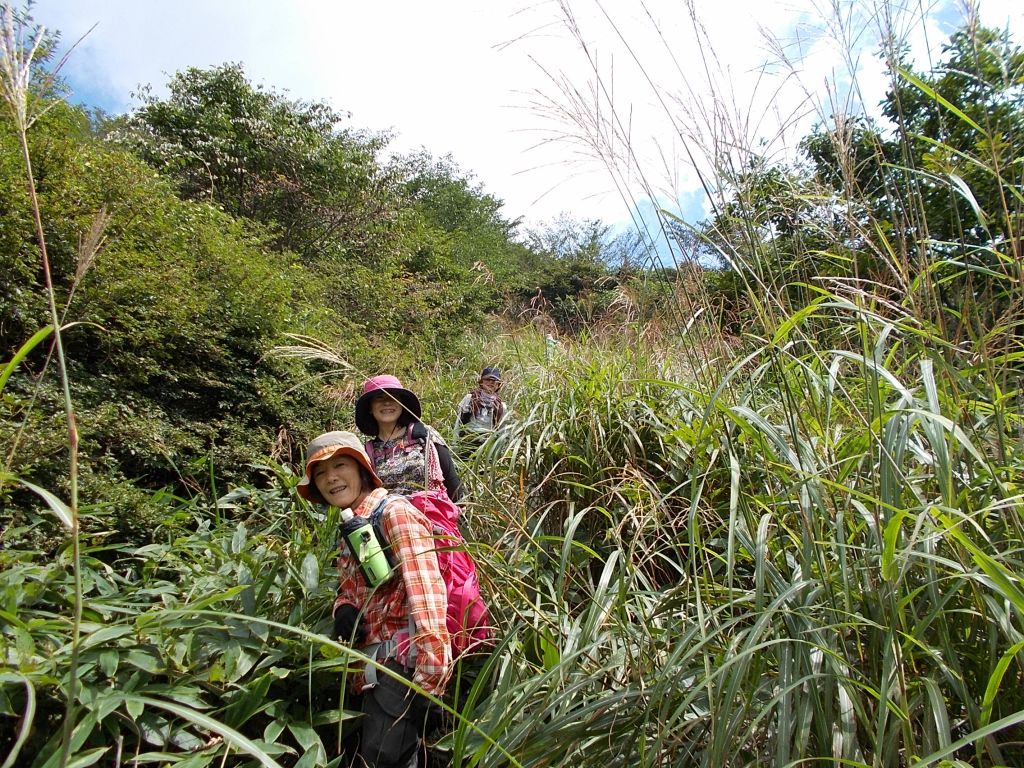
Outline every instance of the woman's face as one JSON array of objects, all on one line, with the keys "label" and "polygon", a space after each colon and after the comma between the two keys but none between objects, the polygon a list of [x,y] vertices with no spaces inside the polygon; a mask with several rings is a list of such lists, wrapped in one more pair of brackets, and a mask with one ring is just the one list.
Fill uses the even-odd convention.
[{"label": "woman's face", "polygon": [[500,387],[500,381],[493,377],[485,377],[480,379],[480,387],[482,391],[488,394],[494,394]]},{"label": "woman's face", "polygon": [[397,422],[402,413],[402,406],[397,400],[389,395],[383,393],[374,397],[370,402],[370,414],[377,421],[378,425],[385,424],[393,424]]},{"label": "woman's face", "polygon": [[313,468],[312,479],[317,489],[327,503],[340,509],[355,507],[366,494],[363,489],[362,478],[359,470],[360,466],[357,460],[347,455],[338,455],[320,462]]}]

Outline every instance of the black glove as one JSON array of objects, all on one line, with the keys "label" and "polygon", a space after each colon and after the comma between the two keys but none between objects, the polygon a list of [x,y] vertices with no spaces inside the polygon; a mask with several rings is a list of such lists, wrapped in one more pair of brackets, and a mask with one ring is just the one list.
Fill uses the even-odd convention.
[{"label": "black glove", "polygon": [[359,620],[359,613],[354,605],[344,604],[335,609],[333,616],[333,636],[341,641],[355,645],[361,645],[365,639],[366,633]]}]

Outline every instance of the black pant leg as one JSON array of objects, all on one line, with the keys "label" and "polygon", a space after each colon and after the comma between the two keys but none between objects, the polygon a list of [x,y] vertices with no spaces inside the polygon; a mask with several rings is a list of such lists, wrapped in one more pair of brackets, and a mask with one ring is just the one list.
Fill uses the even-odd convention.
[{"label": "black pant leg", "polygon": [[[405,684],[379,672],[377,686],[363,692],[363,720],[360,733],[359,755],[369,768],[415,768],[421,742],[427,705],[427,700],[411,691]],[[389,667],[409,678],[410,674],[398,665],[389,663]]]}]

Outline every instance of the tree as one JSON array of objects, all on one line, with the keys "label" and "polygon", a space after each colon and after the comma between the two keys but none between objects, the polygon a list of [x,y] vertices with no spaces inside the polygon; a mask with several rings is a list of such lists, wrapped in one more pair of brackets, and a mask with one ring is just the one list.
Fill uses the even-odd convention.
[{"label": "tree", "polygon": [[[962,244],[953,250],[996,242],[1014,243],[1024,205],[1011,193],[1024,187],[1024,167],[1019,163],[1024,151],[1024,51],[1010,40],[1009,33],[970,26],[957,30],[943,48],[944,59],[929,73],[914,73],[908,64],[901,62],[905,75],[896,81],[883,103],[884,114],[900,128],[902,161],[914,172],[908,179],[922,198],[927,231],[936,241]],[[962,190],[969,189],[973,202]]]},{"label": "tree", "polygon": [[561,330],[576,332],[603,313],[611,299],[614,286],[610,268],[613,258],[611,228],[597,220],[578,220],[563,214],[550,223],[527,232],[526,244],[535,257],[533,268],[524,275],[527,281],[520,292],[519,299],[523,306],[546,310]]},{"label": "tree", "polygon": [[[29,135],[57,305],[69,324],[63,338],[82,442],[83,502],[120,498],[111,485],[158,487],[182,481],[191,462],[206,454],[215,460],[223,481],[244,474],[248,463],[268,452],[279,424],[315,421],[321,405],[308,399],[308,390],[291,392],[287,366],[265,356],[285,332],[336,333],[341,323],[309,300],[319,286],[306,270],[293,268],[292,258],[268,248],[269,234],[259,225],[233,217],[206,201],[181,201],[168,183],[130,153],[108,146],[91,135],[85,113],[57,100],[35,124]],[[11,298],[0,301],[0,352],[5,360],[34,333],[49,323],[25,185],[19,174],[8,122],[0,117],[0,295]],[[0,408],[0,444],[17,474],[57,491],[67,479],[49,457],[61,438],[49,409],[59,402],[51,377],[40,377],[47,351],[40,347],[8,382]]]},{"label": "tree", "polygon": [[890,125],[859,115],[834,115],[829,125],[820,126],[800,142],[801,158],[793,164],[774,164],[755,157],[742,171],[726,181],[732,188],[728,199],[703,229],[704,239],[727,253],[738,281],[718,281],[723,287],[764,286],[770,296],[787,296],[798,307],[810,298],[805,289],[793,285],[827,277],[860,279],[895,298],[935,288],[952,328],[958,327],[965,302],[981,304],[989,327],[1011,303],[1001,273],[1019,275],[1020,224],[1024,207],[1024,170],[1019,161],[1024,140],[1024,54],[1003,34],[966,27],[951,35],[942,60],[928,72],[915,74],[906,62],[897,62],[894,84],[882,106]]},{"label": "tree", "polygon": [[422,241],[418,259],[429,262],[428,252],[447,262],[449,277],[459,282],[458,291],[478,309],[498,309],[507,297],[521,288],[524,263],[529,260],[528,248],[514,239],[520,222],[506,219],[501,212],[503,202],[489,194],[449,157],[435,159],[425,151],[397,160],[397,172],[403,180],[403,189],[415,216]]},{"label": "tree", "polygon": [[261,222],[271,228],[275,248],[297,252],[306,262],[322,258],[352,258],[371,265],[391,252],[391,226],[395,218],[392,182],[376,161],[376,153],[386,146],[386,137],[339,127],[346,117],[322,103],[294,101],[249,82],[240,64],[228,64],[207,70],[191,68],[174,75],[168,86],[170,93],[166,99],[156,98],[149,89],[143,92],[143,105],[125,120],[113,124],[109,136],[131,148],[147,162],[175,180],[181,195],[188,199],[215,201],[231,214]]}]

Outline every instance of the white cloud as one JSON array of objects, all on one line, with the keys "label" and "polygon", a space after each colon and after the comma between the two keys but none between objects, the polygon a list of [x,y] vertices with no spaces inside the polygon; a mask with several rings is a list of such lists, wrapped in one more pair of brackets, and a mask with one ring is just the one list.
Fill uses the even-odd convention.
[{"label": "white cloud", "polygon": [[[505,215],[545,221],[562,211],[611,222],[628,220],[627,199],[643,197],[645,184],[662,199],[675,199],[699,186],[697,175],[723,147],[722,141],[784,155],[807,129],[830,110],[825,84],[849,81],[840,47],[829,37],[832,0],[723,0],[699,3],[695,20],[681,0],[649,0],[645,3],[577,0],[570,5],[578,35],[570,33],[565,2],[517,0],[365,3],[318,0],[177,0],[38,0],[34,12],[39,21],[63,31],[67,42],[99,23],[74,54],[69,68],[97,94],[123,109],[130,106],[129,93],[145,82],[160,88],[179,69],[240,60],[253,81],[352,113],[353,126],[397,131],[396,148],[408,150],[424,146],[434,155],[451,153],[464,169],[475,173],[490,193],[506,201]],[[834,4],[862,36],[857,78],[869,110],[882,97],[885,80],[875,60],[874,3],[864,0]],[[987,24],[1024,28],[1020,0],[983,0],[982,19]],[[780,66],[771,37],[795,59],[793,73]],[[934,46],[949,34],[931,23],[927,40]],[[915,48],[924,49],[919,27],[911,26]],[[621,168],[618,177],[607,173],[608,163]]]}]

